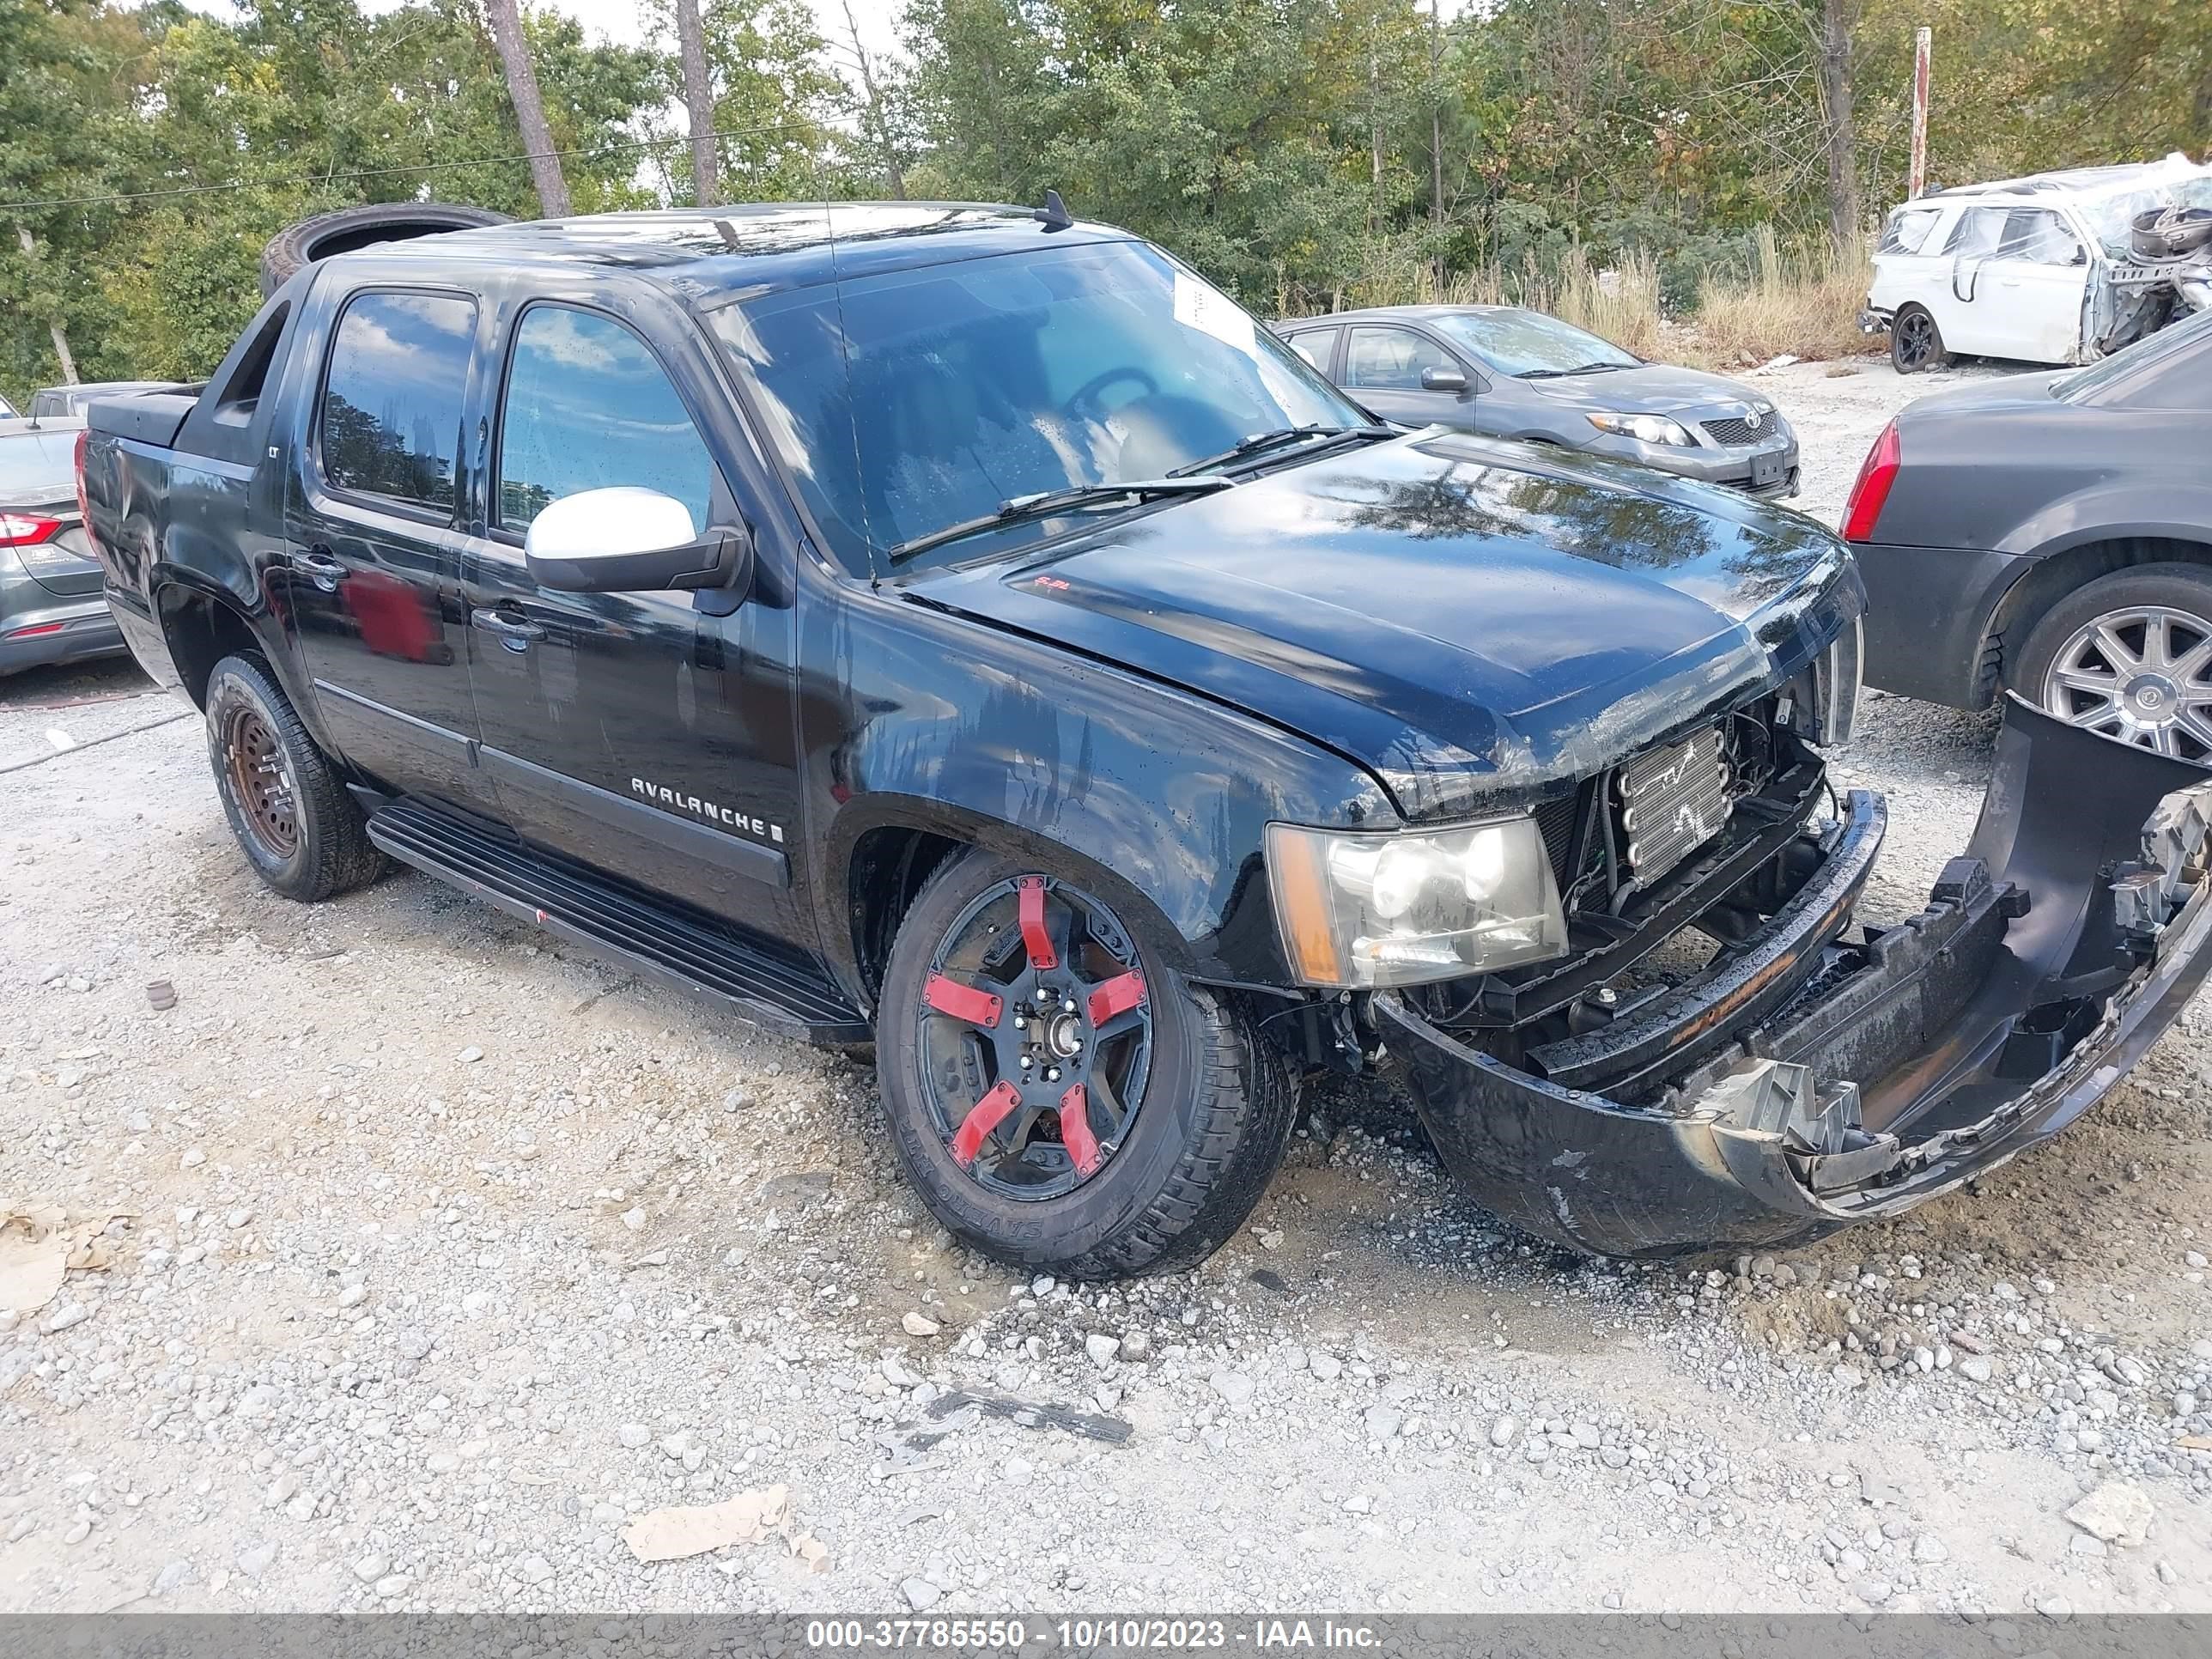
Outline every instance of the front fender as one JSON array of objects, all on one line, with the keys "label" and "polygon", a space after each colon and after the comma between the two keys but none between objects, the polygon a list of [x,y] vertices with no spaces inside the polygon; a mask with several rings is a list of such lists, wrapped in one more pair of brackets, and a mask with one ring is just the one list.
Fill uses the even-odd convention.
[{"label": "front fender", "polygon": [[[1289,987],[1261,860],[1269,820],[1346,826],[1391,817],[1378,783],[1349,762],[1232,709],[1038,641],[907,601],[870,598],[847,606],[831,657],[843,672],[823,678],[823,701],[802,697],[810,817],[825,910],[854,891],[854,849],[865,834],[884,826],[910,828],[1037,860],[1148,915],[1186,973]],[[851,927],[842,915],[822,927],[823,948],[853,983],[860,982]]]}]

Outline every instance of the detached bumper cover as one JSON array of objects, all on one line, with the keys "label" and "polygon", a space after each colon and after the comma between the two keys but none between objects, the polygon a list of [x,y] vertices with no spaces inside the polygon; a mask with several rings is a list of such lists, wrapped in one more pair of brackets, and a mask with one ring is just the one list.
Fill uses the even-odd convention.
[{"label": "detached bumper cover", "polygon": [[1689,1055],[1670,1085],[1637,1105],[1577,1090],[1480,1054],[1390,994],[1373,1004],[1389,1049],[1405,1065],[1421,1115],[1447,1164],[1478,1200],[1515,1224],[1572,1247],[1607,1255],[1645,1255],[1794,1242],[1920,1203],[2052,1136],[2096,1102],[2176,1018],[2212,967],[2211,779],[2202,770],[2066,726],[2009,698],[1992,779],[1966,855],[1951,861],[1920,915],[1861,940],[1825,945],[1811,932],[1802,985],[1783,1006],[1740,1016],[1723,1053]]}]

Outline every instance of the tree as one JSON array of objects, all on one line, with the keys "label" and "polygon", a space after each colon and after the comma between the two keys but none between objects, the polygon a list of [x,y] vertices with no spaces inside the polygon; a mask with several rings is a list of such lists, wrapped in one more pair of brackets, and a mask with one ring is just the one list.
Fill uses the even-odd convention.
[{"label": "tree", "polygon": [[711,205],[719,199],[717,179],[717,140],[714,135],[714,99],[708,64],[698,0],[673,0],[684,98],[688,117],[696,202],[701,205]]},{"label": "tree", "polygon": [[861,37],[849,0],[842,0],[848,44],[861,88],[863,100],[860,114],[863,135],[881,156],[891,196],[899,201],[907,198],[903,173],[884,90],[879,83],[874,64]]},{"label": "tree", "polygon": [[1859,193],[1852,68],[1853,34],[1858,9],[1855,0],[1822,0],[1820,52],[1820,89],[1828,181],[1828,221],[1830,235],[1838,248],[1848,246],[1863,233]]},{"label": "tree", "polygon": [[570,213],[570,198],[548,122],[517,0],[485,0],[487,15],[503,68],[509,95],[520,131],[540,206],[546,217],[562,218]]}]

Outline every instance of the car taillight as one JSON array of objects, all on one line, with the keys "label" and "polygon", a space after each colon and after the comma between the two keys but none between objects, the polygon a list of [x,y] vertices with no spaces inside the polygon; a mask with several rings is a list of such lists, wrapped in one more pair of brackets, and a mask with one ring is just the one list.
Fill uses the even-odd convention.
[{"label": "car taillight", "polygon": [[74,466],[76,499],[80,520],[88,538],[92,533],[86,471],[89,432],[88,428],[78,431],[74,449]]},{"label": "car taillight", "polygon": [[1884,428],[1862,464],[1848,501],[1841,532],[1846,541],[1863,542],[1870,540],[1901,463],[1901,445],[1894,419]]},{"label": "car taillight", "polygon": [[48,540],[63,527],[59,520],[33,514],[0,513],[0,546],[13,547],[33,545]]}]

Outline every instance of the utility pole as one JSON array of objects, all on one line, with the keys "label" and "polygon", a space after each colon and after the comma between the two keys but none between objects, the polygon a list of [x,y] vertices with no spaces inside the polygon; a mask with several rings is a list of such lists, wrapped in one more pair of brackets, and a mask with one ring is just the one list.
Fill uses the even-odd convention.
[{"label": "utility pole", "polygon": [[545,115],[543,99],[523,33],[517,0],[485,0],[486,9],[542,210],[546,217],[564,217],[570,212],[570,199]]},{"label": "utility pole", "polygon": [[696,206],[710,206],[719,202],[717,146],[714,133],[714,104],[705,50],[699,0],[674,0],[684,96],[688,116]]},{"label": "utility pole", "polygon": [[1926,190],[1926,135],[1930,90],[1932,29],[1923,26],[1916,30],[1913,82],[1908,199],[1917,199]]}]

